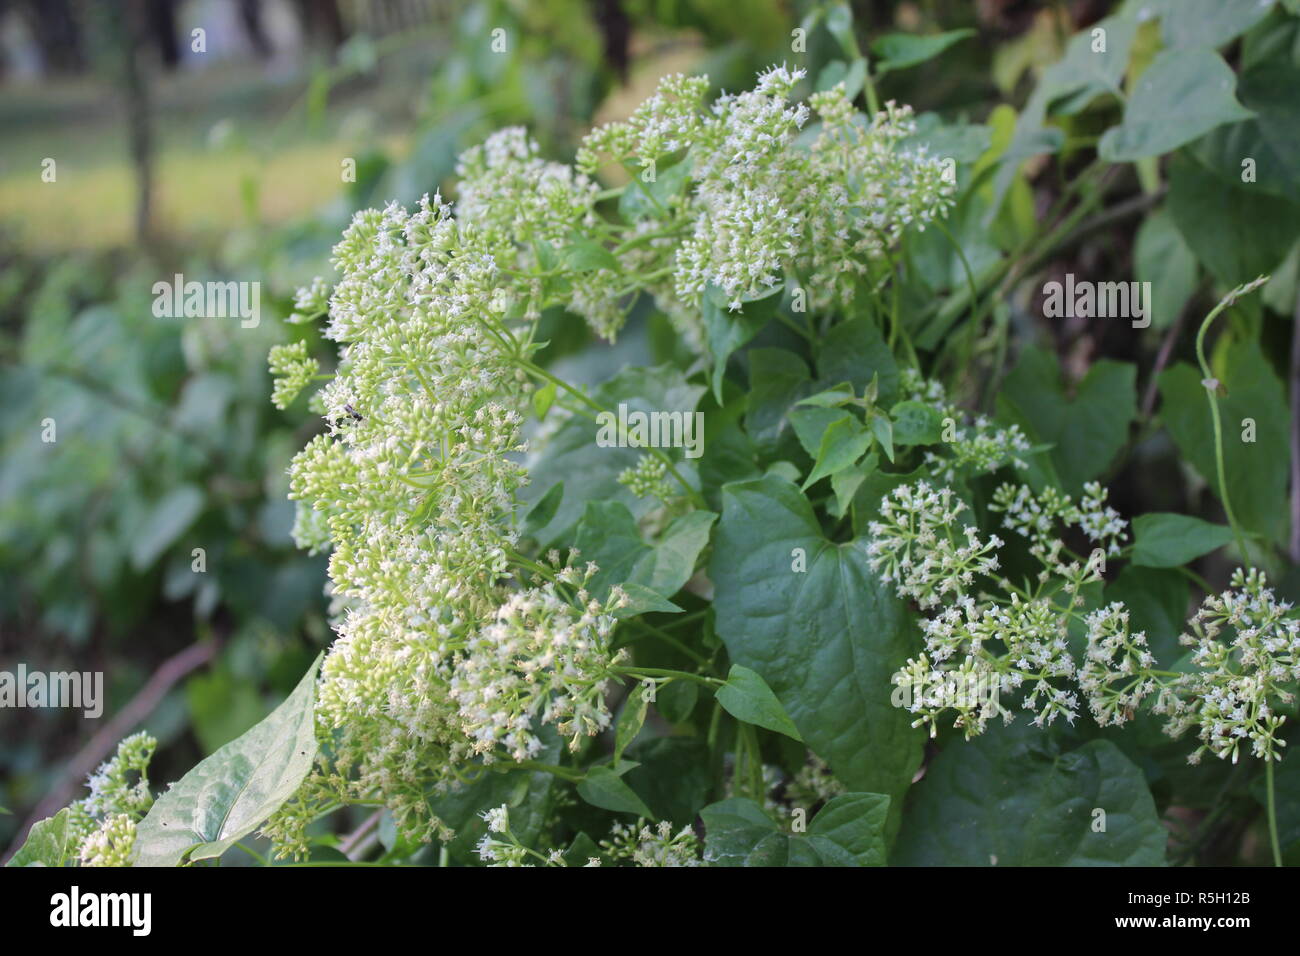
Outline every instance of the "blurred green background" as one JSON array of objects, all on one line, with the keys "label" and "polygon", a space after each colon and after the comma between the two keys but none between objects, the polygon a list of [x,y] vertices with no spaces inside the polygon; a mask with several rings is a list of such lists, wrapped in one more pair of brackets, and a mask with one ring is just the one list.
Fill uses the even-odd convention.
[{"label": "blurred green background", "polygon": [[[0,848],[9,845],[29,820],[65,805],[120,737],[143,724],[162,741],[153,781],[159,787],[266,715],[330,638],[324,558],[293,549],[285,468],[320,423],[300,408],[281,414],[269,403],[268,347],[297,335],[328,356],[314,329],[284,325],[297,287],[329,273],[328,252],[354,210],[452,187],[456,155],[501,125],[527,123],[552,158],[566,159],[591,124],[627,115],[668,72],[706,72],[717,90],[746,88],[761,67],[791,59],[791,32],[819,8],[813,0],[549,0],[460,3],[443,0],[10,0],[0,3],[0,632],[0,669],[104,671],[105,715],[94,722],[71,710],[0,709]],[[979,120],[999,99],[1025,91],[1076,25],[1104,13],[1105,3],[936,2],[852,3],[858,33],[974,28],[980,36],[953,48],[941,62],[887,76],[882,96]],[[237,319],[156,319],[151,286],[178,273],[187,279],[261,282],[261,322],[243,329]],[[819,28],[797,61],[813,75],[838,68],[834,39]],[[579,322],[565,347],[595,349]],[[490,46],[496,29],[505,30],[506,56]],[[41,440],[52,419],[55,441]]]}]

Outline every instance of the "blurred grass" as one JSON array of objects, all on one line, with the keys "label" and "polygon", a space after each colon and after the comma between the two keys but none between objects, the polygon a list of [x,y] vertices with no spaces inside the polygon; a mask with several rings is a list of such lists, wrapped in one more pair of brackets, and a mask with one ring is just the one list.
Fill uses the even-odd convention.
[{"label": "blurred grass", "polygon": [[[302,107],[307,74],[271,76],[256,70],[238,73],[224,69],[154,79],[154,223],[160,234],[183,243],[253,222],[268,225],[287,223],[336,197],[342,188],[340,161],[381,144],[399,155],[408,149],[411,102],[394,96],[395,87],[410,96],[412,84],[377,78],[337,91],[319,124],[309,127]],[[103,82],[83,81],[5,86],[0,92],[0,227],[35,255],[98,250],[131,245],[136,188],[120,104]],[[57,162],[57,180],[50,184],[41,180],[42,160],[48,156]],[[395,71],[412,70],[412,64],[399,62]]]}]

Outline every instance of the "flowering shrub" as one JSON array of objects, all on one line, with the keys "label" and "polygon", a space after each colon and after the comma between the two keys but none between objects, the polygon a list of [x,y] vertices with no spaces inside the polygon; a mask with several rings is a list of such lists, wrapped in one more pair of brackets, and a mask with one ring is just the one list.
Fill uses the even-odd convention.
[{"label": "flowering shrub", "polygon": [[[672,75],[628,118],[591,131],[570,166],[546,158],[524,128],[506,128],[460,156],[454,197],[357,213],[332,254],[338,275],[301,291],[292,323],[320,322],[338,356],[319,356],[299,341],[271,351],[275,405],[293,410],[300,394],[325,425],[289,465],[297,545],[328,556],[335,641],[268,721],[211,756],[151,805],[95,783],[85,811],[69,812],[83,862],[192,863],[220,856],[260,832],[274,857],[521,866],[876,865],[886,863],[1159,863],[1197,858],[1206,834],[1167,830],[1170,808],[1191,804],[1213,822],[1221,808],[1197,802],[1204,786],[1257,799],[1242,826],[1259,826],[1275,862],[1297,847],[1289,760],[1300,674],[1300,622],[1281,588],[1285,476],[1257,445],[1256,430],[1288,415],[1258,333],[1261,279],[1210,269],[1221,297],[1195,333],[1195,362],[1169,365],[1180,327],[1166,318],[1149,400],[1139,412],[1135,363],[1057,354],[1023,341],[1008,371],[1013,313],[997,293],[1106,196],[1093,166],[1059,200],[1068,215],[1039,234],[1008,212],[1029,193],[1019,161],[1060,132],[1047,118],[1118,89],[1137,25],[1122,13],[1107,19],[1115,58],[1085,63],[1078,37],[1019,118],[952,125],[878,98],[851,31],[829,23],[851,63],[811,84],[801,68],[766,69],[751,90],[708,99],[708,79]],[[1154,158],[1242,118],[1220,102],[1220,122],[1161,138],[1150,132],[1153,93],[1140,85],[1096,148],[1108,163]],[[1202,518],[1173,511],[1136,512],[1135,469],[1157,433],[1206,494]],[[562,361],[549,338],[577,327],[604,343],[668,339],[654,363],[592,376]],[[195,818],[201,785],[235,775],[242,786],[220,823]],[[1209,48],[1186,52],[1172,40],[1149,69],[1196,72]],[[350,806],[369,818],[341,840],[322,821]],[[1187,223],[1156,236],[1162,248],[1196,243]],[[1050,839],[1021,831],[1015,818],[1049,820]],[[1224,312],[1237,318],[1206,353],[1206,337]],[[685,439],[696,414],[705,422],[697,446]],[[1170,187],[1175,219],[1189,193]],[[1142,229],[1171,229],[1155,212]],[[143,770],[135,748],[121,766]]]}]

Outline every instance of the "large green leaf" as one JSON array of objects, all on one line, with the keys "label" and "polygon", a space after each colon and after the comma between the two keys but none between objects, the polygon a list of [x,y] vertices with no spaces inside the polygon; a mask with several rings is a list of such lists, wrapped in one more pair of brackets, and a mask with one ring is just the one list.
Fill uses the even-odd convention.
[{"label": "large green leaf", "polygon": [[[1065,751],[1056,736],[1035,727],[1023,718],[1010,726],[994,725],[970,742],[954,740],[929,764],[925,777],[915,787],[893,855],[893,862],[905,865],[1016,866],[1105,865],[1162,866],[1166,837],[1142,772],[1111,743],[1099,740]],[[1103,821],[1097,810],[1104,812],[1104,832],[1095,828]]]},{"label": "large green leaf", "polygon": [[[1047,68],[1021,114],[1017,117],[1014,134],[1000,160],[1001,165],[994,183],[992,203],[986,218],[987,226],[998,212],[1022,162],[1031,156],[1058,151],[1064,144],[1065,136],[1061,128],[1047,124],[1048,112],[1075,113],[1102,94],[1119,94],[1138,26],[1131,17],[1110,16],[1071,37],[1062,61]],[[1105,50],[1096,49],[1093,32],[1096,28],[1105,32]]]},{"label": "large green leaf", "polygon": [[[537,531],[538,540],[547,545],[573,529],[588,501],[621,501],[637,516],[644,515],[653,502],[638,498],[616,480],[621,472],[637,463],[645,448],[603,447],[597,444],[598,425],[589,418],[575,414],[560,426],[529,465],[530,482],[519,495],[526,504],[539,500],[558,482],[565,482],[565,492],[551,520]],[[629,411],[693,413],[705,389],[688,383],[681,371],[669,365],[649,368],[628,367],[596,390],[593,397],[602,408],[616,414],[620,403],[626,404]],[[677,466],[682,471],[686,462]]]},{"label": "large green leaf", "polygon": [[591,768],[577,787],[578,793],[585,801],[594,806],[617,812],[627,813],[646,818],[653,816],[652,812],[635,792],[621,779],[620,772],[604,765]]},{"label": "large green leaf", "polygon": [[[709,570],[715,589],[716,625],[733,661],[757,672],[775,693],[807,744],[832,766],[837,778],[853,789],[889,794],[898,805],[920,760],[923,735],[912,727],[909,713],[890,704],[891,676],[920,645],[908,611],[868,567],[865,539],[838,545],[826,540],[808,502],[793,484],[776,475],[727,486]],[[807,570],[795,570],[801,553]]]},{"label": "large green leaf", "polygon": [[1192,158],[1179,154],[1169,164],[1169,192],[1167,204],[1175,225],[1200,262],[1223,286],[1232,287],[1270,273],[1286,256],[1300,232],[1300,207],[1252,185],[1229,183],[1217,176]]},{"label": "large green leaf", "polygon": [[69,819],[69,811],[65,808],[53,816],[42,820],[33,825],[24,843],[5,865],[9,867],[43,866],[48,867],[61,867],[68,864],[77,850],[75,829]]},{"label": "large green leaf", "polygon": [[1033,346],[1024,350],[1015,369],[1008,376],[998,397],[999,412],[1026,425],[1033,440],[1053,444],[1051,459],[1069,494],[1078,494],[1085,483],[1103,473],[1127,440],[1129,424],[1136,415],[1135,367],[1130,364],[1101,359],[1091,367],[1071,398],[1066,394],[1055,355]]},{"label": "large green leaf", "polygon": [[[1286,541],[1288,525],[1287,490],[1289,412],[1283,387],[1255,342],[1233,343],[1226,351],[1222,379],[1228,395],[1218,398],[1222,420],[1225,474],[1234,512],[1243,527],[1278,542]],[[1158,381],[1163,401],[1160,414],[1184,459],[1190,462],[1218,495],[1218,483],[1211,415],[1199,371],[1182,362],[1163,372]],[[1254,442],[1241,440],[1251,426],[1253,422]]]},{"label": "large green leaf", "polygon": [[887,408],[898,398],[899,373],[895,359],[876,324],[869,316],[860,315],[856,318],[839,323],[830,330],[819,345],[816,360],[817,370],[823,382],[830,385],[846,382],[852,383],[860,394],[868,385],[874,376],[878,376],[877,404]]},{"label": "large green leaf", "polygon": [[1197,261],[1194,253],[1175,226],[1172,218],[1166,209],[1162,208],[1147,216],[1138,230],[1134,251],[1134,263],[1137,281],[1150,283],[1149,317],[1154,328],[1163,328],[1172,324],[1197,288]]},{"label": "large green leaf", "polygon": [[737,387],[737,395],[722,408],[708,407],[704,410],[705,419],[704,446],[708,451],[698,462],[701,487],[707,503],[714,509],[720,508],[721,487],[727,483],[756,477],[761,473],[756,464],[757,446],[741,425],[741,420],[747,409],[747,396]]},{"label": "large green leaf", "polygon": [[693,574],[696,560],[708,541],[710,529],[717,516],[709,511],[694,511],[674,519],[654,544],[645,543],[633,514],[620,501],[589,501],[575,534],[575,544],[583,560],[595,562],[600,568],[587,587],[601,601],[611,586],[630,583],[640,584],[665,598],[671,598]]},{"label": "large green leaf", "polygon": [[619,197],[619,214],[632,223],[653,216],[663,216],[668,208],[681,193],[690,179],[690,161],[683,161],[664,168],[656,168],[653,180],[648,182],[643,181],[644,170],[637,173]]},{"label": "large green leaf", "polygon": [[[1232,186],[1267,192],[1300,204],[1300,98],[1295,93],[1300,87],[1300,65],[1287,57],[1280,56],[1264,60],[1244,70],[1238,81],[1238,92],[1243,104],[1256,113],[1255,118],[1215,129],[1204,137],[1195,149],[1199,160]],[[1247,167],[1253,167],[1253,182],[1244,182]]]},{"label": "large green leaf", "polygon": [[[684,737],[643,737],[629,749],[628,756],[638,764],[626,773],[622,778],[651,811],[651,820],[671,820],[677,827],[691,824],[700,810],[707,804],[713,784],[709,748],[702,738]],[[668,688],[663,688],[659,693],[660,702]]]},{"label": "large green leaf", "polygon": [[929,35],[896,33],[881,35],[870,46],[876,58],[874,66],[877,74],[905,68],[927,61],[966,37],[974,35],[974,29],[960,29]]},{"label": "large green leaf", "polygon": [[1235,92],[1236,78],[1231,69],[1217,53],[1206,48],[1162,51],[1139,79],[1126,106],[1123,123],[1105,132],[1099,144],[1099,156],[1110,162],[1122,162],[1166,153],[1197,138],[1217,126],[1251,117],[1252,113],[1236,101]]},{"label": "large green leaf", "polygon": [[886,829],[890,800],[888,796],[874,793],[855,792],[838,795],[827,802],[808,825],[806,833],[788,833],[779,828],[757,803],[747,798],[733,798],[710,805],[699,812],[705,827],[705,859],[718,866],[884,866],[887,850]]},{"label": "large green leaf", "polygon": [[851,415],[845,415],[827,426],[821,437],[816,455],[813,469],[806,478],[802,486],[804,490],[822,478],[837,474],[852,466],[872,445],[874,437],[857,418]]},{"label": "large green leaf", "polygon": [[204,760],[159,797],[138,828],[133,858],[135,866],[176,866],[188,860],[214,858],[254,830],[293,795],[312,767],[317,751],[314,723],[315,683],[321,660],[319,656],[290,696],[263,721]]},{"label": "large green leaf", "polygon": [[1135,565],[1153,567],[1179,567],[1230,542],[1234,538],[1230,527],[1210,523],[1196,517],[1173,513],[1148,513],[1135,518],[1133,522],[1134,542],[1132,560]]},{"label": "large green leaf", "polygon": [[142,526],[132,538],[131,551],[131,563],[134,570],[139,571],[147,568],[188,529],[202,511],[204,496],[200,489],[192,485],[182,485],[174,488],[155,504],[145,518]]},{"label": "large green leaf", "polygon": [[800,398],[812,391],[811,374],[807,364],[797,354],[783,349],[769,348],[755,348],[748,351],[750,389],[744,423],[748,434],[761,452],[770,453],[775,451],[784,436],[788,436],[791,426],[789,415],[792,408]]},{"label": "large green leaf", "polygon": [[1148,0],[1145,12],[1161,16],[1161,33],[1166,46],[1175,49],[1204,47],[1218,48],[1235,39],[1265,17],[1273,7],[1273,0]]},{"label": "large green leaf", "polygon": [[909,446],[937,444],[942,440],[943,424],[943,414],[932,405],[918,401],[909,400],[895,404],[889,413],[893,423],[893,443],[899,446]]}]

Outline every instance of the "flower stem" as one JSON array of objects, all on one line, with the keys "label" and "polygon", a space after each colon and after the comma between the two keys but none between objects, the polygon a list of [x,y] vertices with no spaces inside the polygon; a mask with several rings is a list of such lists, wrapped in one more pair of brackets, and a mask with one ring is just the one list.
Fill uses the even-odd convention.
[{"label": "flower stem", "polygon": [[627,676],[664,677],[689,680],[713,688],[721,686],[726,682],[722,680],[682,671],[669,669],[626,666],[620,666],[611,668],[614,673]]},{"label": "flower stem", "polygon": [[1278,867],[1283,866],[1278,833],[1275,798],[1274,771],[1275,759],[1267,759],[1265,763],[1266,769],[1267,813],[1271,848],[1274,865]]}]

